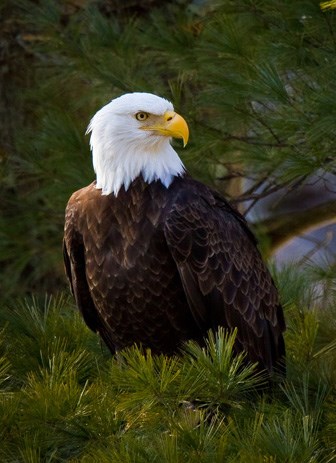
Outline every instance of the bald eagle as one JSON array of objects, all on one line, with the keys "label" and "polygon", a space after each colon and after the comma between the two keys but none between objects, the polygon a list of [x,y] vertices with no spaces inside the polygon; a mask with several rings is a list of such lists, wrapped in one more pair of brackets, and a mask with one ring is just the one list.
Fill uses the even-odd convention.
[{"label": "bald eagle", "polygon": [[187,123],[174,109],[170,102],[153,94],[143,93],[129,93],[113,100],[95,114],[88,127],[96,181],[72,195],[66,209],[64,239],[64,258],[66,271],[76,303],[88,327],[100,335],[112,353],[133,344],[139,344],[155,353],[172,354],[179,351],[184,342],[191,339],[201,343],[209,330],[217,330],[220,326],[230,330],[237,329],[235,352],[245,351],[248,360],[271,373],[283,363],[285,352],[283,337],[285,323],[276,288],[257,248],[256,241],[245,220],[220,194],[188,175],[180,158],[170,143],[172,137],[181,138],[186,145],[189,134]]}]

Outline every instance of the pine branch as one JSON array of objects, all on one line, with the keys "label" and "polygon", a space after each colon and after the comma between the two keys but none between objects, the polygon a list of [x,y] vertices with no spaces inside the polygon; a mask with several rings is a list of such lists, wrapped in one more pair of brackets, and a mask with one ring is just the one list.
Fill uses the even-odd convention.
[{"label": "pine branch", "polygon": [[324,224],[336,223],[336,201],[325,202],[317,206],[301,211],[296,211],[289,213],[284,213],[275,217],[268,218],[258,223],[257,226],[264,230],[270,241],[270,254],[273,254],[279,247],[283,245],[291,239],[312,229],[318,226],[320,227]]}]

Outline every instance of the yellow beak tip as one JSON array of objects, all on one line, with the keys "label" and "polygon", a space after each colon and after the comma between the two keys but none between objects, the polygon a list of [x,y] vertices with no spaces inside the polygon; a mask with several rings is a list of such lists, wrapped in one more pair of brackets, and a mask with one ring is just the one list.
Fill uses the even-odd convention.
[{"label": "yellow beak tip", "polygon": [[183,148],[187,145],[189,137],[189,129],[187,124],[183,117],[178,114],[174,112],[167,112],[165,116],[168,123],[165,127],[167,131],[167,135],[177,138],[183,139]]}]

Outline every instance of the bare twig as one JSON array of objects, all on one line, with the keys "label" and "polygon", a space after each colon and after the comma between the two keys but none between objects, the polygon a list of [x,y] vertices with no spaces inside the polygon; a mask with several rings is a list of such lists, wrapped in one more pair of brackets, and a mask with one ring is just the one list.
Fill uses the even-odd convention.
[{"label": "bare twig", "polygon": [[330,243],[333,237],[333,231],[328,231],[330,232],[326,233],[326,237],[322,240],[318,240],[312,237],[298,237],[300,238],[311,242],[315,244],[315,246],[298,261],[298,265],[301,265],[306,263],[311,260],[312,257],[318,252],[322,249],[326,249],[327,247]]},{"label": "bare twig", "polygon": [[289,213],[284,213],[275,217],[271,217],[261,221],[256,225],[266,232],[270,241],[270,253],[274,253],[278,248],[294,237],[307,232],[315,228],[332,223],[336,223],[336,201],[332,200],[302,211],[296,211]]},{"label": "bare twig", "polygon": [[244,201],[255,200],[259,200],[266,197],[267,196],[278,191],[283,188],[288,184],[287,183],[285,183],[281,184],[269,185],[259,193],[249,193],[247,194],[245,193],[238,197],[233,200],[235,203],[239,203]]}]

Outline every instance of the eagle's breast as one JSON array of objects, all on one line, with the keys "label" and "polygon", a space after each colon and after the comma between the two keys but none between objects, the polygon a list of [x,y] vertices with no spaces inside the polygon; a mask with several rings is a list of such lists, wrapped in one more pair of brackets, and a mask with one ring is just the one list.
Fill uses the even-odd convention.
[{"label": "eagle's breast", "polygon": [[159,182],[148,184],[138,177],[127,191],[122,188],[117,197],[113,195],[103,196],[92,184],[85,193],[85,203],[82,204],[79,225],[85,251],[86,276],[91,295],[100,316],[109,327],[114,346],[119,349],[135,342],[143,344],[155,351],[168,353],[176,350],[176,345],[191,337],[201,336],[190,312],[188,306],[175,263],[168,249],[163,230],[166,215],[170,208],[173,194]]}]

